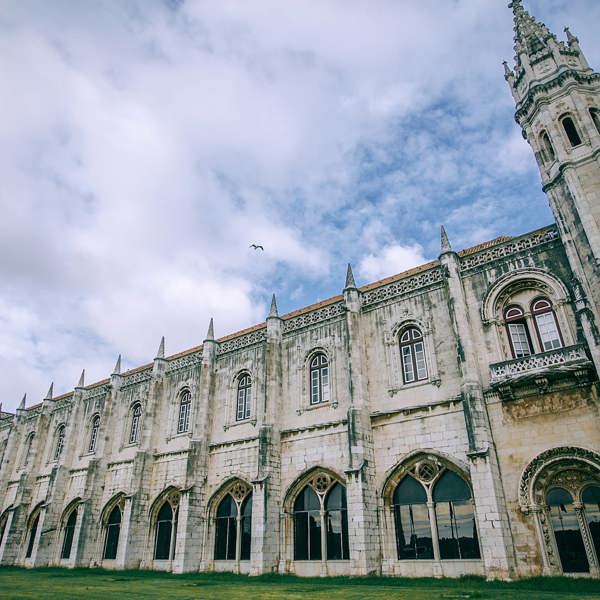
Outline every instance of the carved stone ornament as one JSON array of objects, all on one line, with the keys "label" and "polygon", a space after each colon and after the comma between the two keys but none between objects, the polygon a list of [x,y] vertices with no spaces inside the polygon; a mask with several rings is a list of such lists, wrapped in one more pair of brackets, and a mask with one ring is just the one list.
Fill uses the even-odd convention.
[{"label": "carved stone ornament", "polygon": [[250,492],[252,488],[245,483],[241,481],[237,481],[231,488],[230,493],[235,500],[240,504]]},{"label": "carved stone ornament", "polygon": [[315,491],[323,495],[331,485],[331,478],[328,474],[324,473],[318,473],[312,480],[311,484]]}]

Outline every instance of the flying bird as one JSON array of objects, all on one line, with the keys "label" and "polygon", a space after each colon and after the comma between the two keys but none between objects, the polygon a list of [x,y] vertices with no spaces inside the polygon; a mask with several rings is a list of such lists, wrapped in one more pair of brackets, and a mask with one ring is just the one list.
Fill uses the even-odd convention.
[{"label": "flying bird", "polygon": [[264,251],[264,247],[262,245],[254,244],[254,243],[250,245],[250,248],[252,248],[255,250],[259,250]]}]

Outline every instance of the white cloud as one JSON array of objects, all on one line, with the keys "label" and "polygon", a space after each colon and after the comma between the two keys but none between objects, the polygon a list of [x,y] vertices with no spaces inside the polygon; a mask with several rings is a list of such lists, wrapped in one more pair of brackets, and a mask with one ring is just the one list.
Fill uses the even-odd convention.
[{"label": "white cloud", "polygon": [[405,246],[395,243],[381,247],[379,252],[373,254],[369,254],[360,261],[358,270],[361,277],[367,282],[371,282],[378,279],[401,272],[426,262],[423,252],[423,248],[417,244],[409,246]]}]

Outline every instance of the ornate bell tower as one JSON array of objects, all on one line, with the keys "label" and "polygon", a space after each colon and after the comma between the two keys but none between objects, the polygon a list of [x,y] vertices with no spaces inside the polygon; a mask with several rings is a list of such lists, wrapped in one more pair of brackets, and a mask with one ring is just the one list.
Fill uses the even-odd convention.
[{"label": "ornate bell tower", "polygon": [[[522,0],[514,0],[508,5],[514,12],[515,66],[512,71],[505,61],[505,77],[510,86],[516,105],[515,119],[522,129],[524,136],[534,151],[541,175],[544,190],[548,197],[574,277],[572,292],[597,326],[600,313],[600,75],[590,68],[575,36],[565,27],[567,42],[560,41],[543,23],[537,21],[522,7]],[[598,347],[598,331],[592,334]]]}]

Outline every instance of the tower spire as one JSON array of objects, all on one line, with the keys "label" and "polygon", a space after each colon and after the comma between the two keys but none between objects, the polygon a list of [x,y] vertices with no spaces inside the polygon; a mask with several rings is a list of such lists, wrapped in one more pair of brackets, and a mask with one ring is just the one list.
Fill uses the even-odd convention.
[{"label": "tower spire", "polygon": [[213,319],[211,316],[210,320],[207,333],[205,340],[206,341],[214,341],[214,328]]},{"label": "tower spire", "polygon": [[549,48],[548,41],[551,39],[558,43],[556,37],[547,27],[544,23],[538,21],[532,16],[528,12],[522,5],[522,0],[512,0],[508,6],[512,9],[513,13],[515,62],[518,70],[522,65],[522,58],[524,54],[529,57],[542,51]]},{"label": "tower spire", "polygon": [[161,339],[157,353],[155,358],[164,359],[165,357],[165,337],[163,336],[162,335]]},{"label": "tower spire", "polygon": [[114,368],[112,374],[115,375],[120,375],[121,371],[121,354],[119,354]]},{"label": "tower spire", "polygon": [[351,265],[352,264],[348,263],[347,268],[346,278],[345,285],[344,289],[356,289],[356,285]]},{"label": "tower spire", "polygon": [[85,369],[83,369],[80,376],[78,383],[76,387],[82,388],[83,386],[84,388],[85,373]]},{"label": "tower spire", "polygon": [[444,226],[443,224],[441,227],[441,254],[452,251],[452,248]]},{"label": "tower spire", "polygon": [[268,318],[273,318],[273,317],[277,318],[279,317],[275,294],[273,292],[272,299],[269,313]]},{"label": "tower spire", "polygon": [[45,400],[52,400],[53,398],[53,382],[52,382],[44,399]]}]

